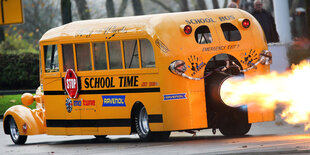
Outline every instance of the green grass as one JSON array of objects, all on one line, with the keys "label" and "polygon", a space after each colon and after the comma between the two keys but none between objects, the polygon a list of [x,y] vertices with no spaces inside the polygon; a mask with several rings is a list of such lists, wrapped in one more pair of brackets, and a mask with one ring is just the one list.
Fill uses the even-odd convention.
[{"label": "green grass", "polygon": [[[3,115],[4,114],[6,110],[12,106],[17,105],[22,105],[21,100],[21,95],[23,94],[19,94],[17,95],[8,95],[0,96],[0,115]],[[34,109],[36,106],[35,102],[29,106],[32,109]]]}]

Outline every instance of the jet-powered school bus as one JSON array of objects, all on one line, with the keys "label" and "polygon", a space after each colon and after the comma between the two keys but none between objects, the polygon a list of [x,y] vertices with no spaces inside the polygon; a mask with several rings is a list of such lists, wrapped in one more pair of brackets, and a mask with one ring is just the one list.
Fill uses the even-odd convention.
[{"label": "jet-powered school bus", "polygon": [[[231,107],[222,102],[219,92],[221,83],[230,76],[241,75],[245,78],[259,74],[269,73],[271,54],[267,49],[266,39],[258,22],[248,13],[238,9],[219,9],[213,10],[128,17],[79,21],[70,23],[50,30],[43,35],[40,41],[41,73],[41,88],[34,97],[30,94],[24,94],[21,99],[24,105],[14,106],[7,110],[4,116],[4,130],[6,134],[10,134],[14,144],[24,144],[28,135],[42,134],[55,135],[94,135],[98,138],[108,135],[123,135],[138,133],[141,140],[167,139],[172,131],[184,131],[193,132],[203,129],[219,129],[224,136],[243,135],[249,131],[251,123],[269,121],[274,120],[274,112],[252,106]],[[26,106],[31,104],[35,99],[38,109],[31,110]]]}]

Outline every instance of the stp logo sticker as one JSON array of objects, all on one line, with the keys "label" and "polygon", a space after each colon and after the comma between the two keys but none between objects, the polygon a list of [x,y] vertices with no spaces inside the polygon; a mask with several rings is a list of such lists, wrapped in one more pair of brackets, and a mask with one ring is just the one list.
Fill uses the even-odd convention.
[{"label": "stp logo sticker", "polygon": [[64,79],[64,83],[65,89],[70,98],[77,98],[78,96],[78,79],[75,73],[72,69],[68,69],[66,73],[66,75]]}]

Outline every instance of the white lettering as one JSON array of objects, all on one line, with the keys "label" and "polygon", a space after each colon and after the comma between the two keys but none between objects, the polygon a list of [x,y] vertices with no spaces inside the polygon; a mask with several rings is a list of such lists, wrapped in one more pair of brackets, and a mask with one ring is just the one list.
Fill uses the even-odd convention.
[{"label": "white lettering", "polygon": [[67,89],[75,89],[76,87],[76,79],[67,79],[66,81],[66,85]]}]

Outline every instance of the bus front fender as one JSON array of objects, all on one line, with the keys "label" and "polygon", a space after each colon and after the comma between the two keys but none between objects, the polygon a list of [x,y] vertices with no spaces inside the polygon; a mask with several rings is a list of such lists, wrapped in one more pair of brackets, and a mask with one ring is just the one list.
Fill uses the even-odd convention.
[{"label": "bus front fender", "polygon": [[44,134],[46,130],[45,125],[45,115],[44,110],[40,108],[38,109],[31,110],[31,109],[25,106],[21,105],[17,105],[9,108],[5,113],[3,119],[3,125],[5,134],[10,134],[10,128],[9,121],[12,117],[14,119],[20,134],[21,135],[29,135]]}]

